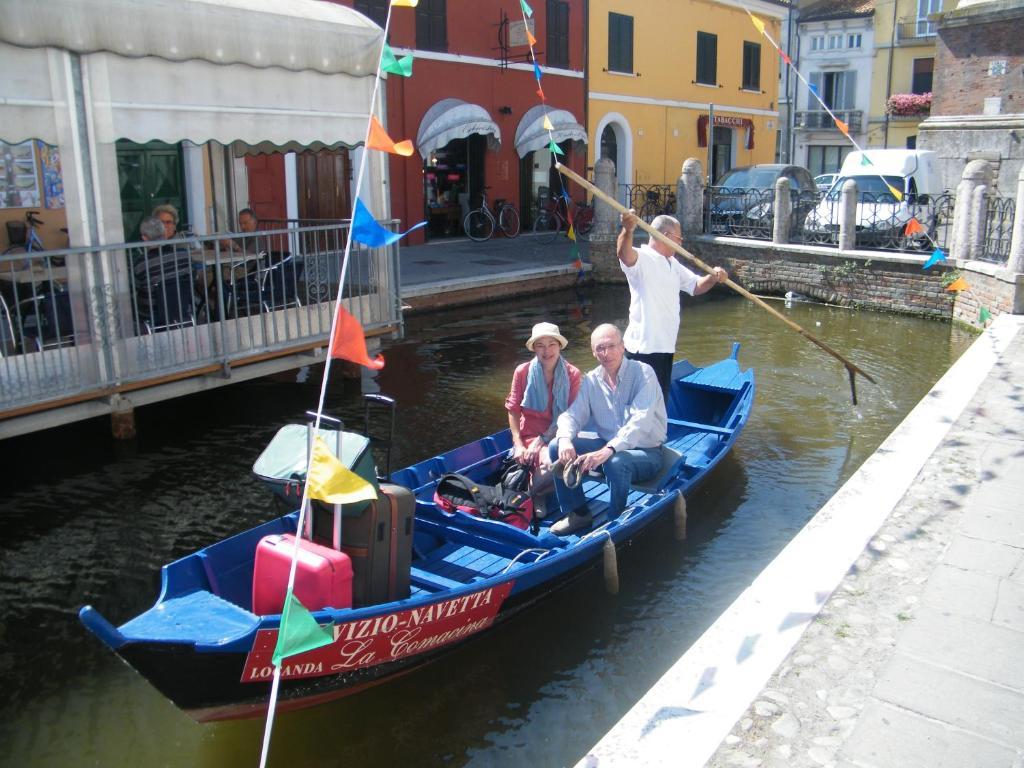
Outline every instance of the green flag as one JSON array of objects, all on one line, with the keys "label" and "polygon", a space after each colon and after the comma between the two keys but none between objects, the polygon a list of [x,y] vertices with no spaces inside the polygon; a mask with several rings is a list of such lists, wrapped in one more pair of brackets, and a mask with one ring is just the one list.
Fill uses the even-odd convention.
[{"label": "green flag", "polygon": [[862,155],[861,161],[861,165],[864,166],[869,166],[873,165],[872,161],[865,155]]},{"label": "green flag", "polygon": [[382,71],[393,74],[409,78],[412,74],[413,55],[408,55],[399,60],[395,55],[393,51],[387,43],[385,43],[383,49],[381,64]]},{"label": "green flag", "polygon": [[564,151],[560,148],[558,146],[552,139],[549,144],[549,150],[553,153],[557,155],[564,156]]},{"label": "green flag", "polygon": [[283,659],[330,644],[334,638],[330,627],[321,627],[293,593],[289,591],[286,599],[279,630],[278,639],[272,659],[274,666],[280,666]]},{"label": "green flag", "polygon": [[988,309],[982,305],[979,310],[979,323],[983,324],[990,320],[992,316]]},{"label": "green flag", "polygon": [[521,5],[523,13],[528,17],[532,17],[533,13],[532,8],[527,4],[526,0],[520,0]]}]

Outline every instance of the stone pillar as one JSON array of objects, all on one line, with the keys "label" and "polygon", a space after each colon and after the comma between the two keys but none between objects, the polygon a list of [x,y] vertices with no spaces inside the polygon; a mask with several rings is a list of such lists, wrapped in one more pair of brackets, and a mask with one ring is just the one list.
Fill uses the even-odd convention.
[{"label": "stone pillar", "polygon": [[992,172],[990,164],[983,160],[975,160],[968,163],[963,170],[961,181],[957,187],[952,234],[948,257],[952,262],[970,260],[971,227],[973,191],[978,184],[990,184]]},{"label": "stone pillar", "polygon": [[[589,256],[593,269],[593,277],[598,282],[622,282],[625,278],[619,267],[616,252],[616,241],[619,230],[620,217],[617,211],[608,204],[595,197],[594,202],[595,213],[594,226],[590,235]],[[610,159],[603,157],[597,160],[594,167],[594,184],[611,198],[616,199],[617,182],[615,164]]]},{"label": "stone pillar", "polygon": [[970,215],[967,242],[963,251],[965,259],[978,260],[983,259],[985,248],[985,236],[987,220],[987,197],[989,188],[987,184],[978,184],[973,190],[970,200]]},{"label": "stone pillar", "polygon": [[1010,252],[1007,264],[1008,271],[1018,274],[1024,273],[1024,167],[1022,167],[1018,175],[1016,202]]},{"label": "stone pillar", "polygon": [[856,245],[856,210],[858,195],[856,182],[852,179],[848,179],[844,184],[841,190],[838,215],[839,219],[839,231],[838,246],[839,250],[853,250]]},{"label": "stone pillar", "polygon": [[781,177],[775,182],[774,199],[774,213],[773,242],[777,244],[785,244],[789,242],[789,230],[792,211],[792,201],[789,178]]},{"label": "stone pillar", "polygon": [[134,417],[134,410],[132,402],[119,394],[115,394],[110,398],[111,409],[111,422],[112,436],[117,440],[133,440],[136,436],[136,427]]},{"label": "stone pillar", "polygon": [[677,184],[677,218],[679,219],[683,236],[699,234],[703,232],[703,206],[704,202],[703,171],[700,161],[694,158],[687,158],[682,167],[682,174]]}]

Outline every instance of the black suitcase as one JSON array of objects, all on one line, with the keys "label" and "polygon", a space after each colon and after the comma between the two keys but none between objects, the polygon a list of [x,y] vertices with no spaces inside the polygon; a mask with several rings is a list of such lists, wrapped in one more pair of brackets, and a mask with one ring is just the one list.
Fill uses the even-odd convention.
[{"label": "black suitcase", "polygon": [[[366,506],[358,516],[343,515],[341,529],[341,548],[351,559],[353,571],[353,608],[389,602],[409,596],[410,575],[415,507],[415,498],[411,491],[401,486],[381,483],[378,500]],[[314,505],[313,527],[315,540],[327,544],[334,542],[335,516],[331,510]]]}]

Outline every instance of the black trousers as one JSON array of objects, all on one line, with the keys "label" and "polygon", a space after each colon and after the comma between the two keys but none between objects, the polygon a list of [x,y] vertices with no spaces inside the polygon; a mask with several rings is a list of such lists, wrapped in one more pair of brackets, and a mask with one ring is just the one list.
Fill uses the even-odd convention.
[{"label": "black trousers", "polygon": [[673,353],[634,353],[627,350],[626,353],[627,358],[645,363],[651,366],[655,372],[660,385],[667,405],[668,394],[671,381],[671,372],[673,361]]}]

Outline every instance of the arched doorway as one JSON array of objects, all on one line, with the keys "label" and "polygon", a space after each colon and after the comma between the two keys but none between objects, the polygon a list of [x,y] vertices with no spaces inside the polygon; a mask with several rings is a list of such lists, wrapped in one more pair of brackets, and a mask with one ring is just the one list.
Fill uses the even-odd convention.
[{"label": "arched doorway", "polygon": [[600,157],[607,157],[615,163],[618,188],[616,196],[619,201],[625,203],[626,199],[626,185],[632,182],[632,132],[627,119],[619,113],[608,113],[602,117],[597,126],[596,135],[598,142],[595,160]]}]

